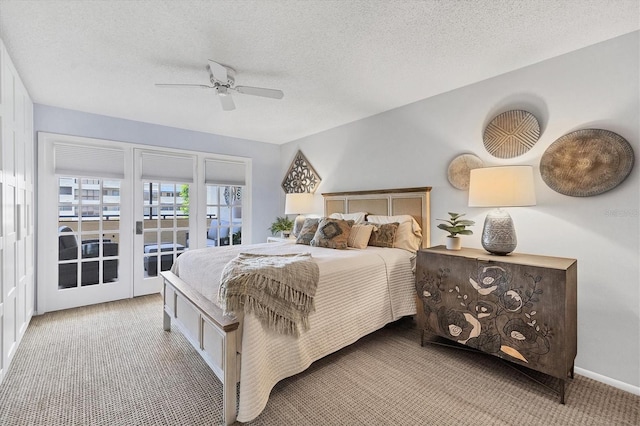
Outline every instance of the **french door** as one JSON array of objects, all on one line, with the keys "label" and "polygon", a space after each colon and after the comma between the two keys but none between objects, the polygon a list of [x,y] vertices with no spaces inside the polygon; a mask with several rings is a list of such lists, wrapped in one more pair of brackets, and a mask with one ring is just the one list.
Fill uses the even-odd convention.
[{"label": "french door", "polygon": [[159,292],[162,286],[161,272],[170,269],[176,259],[187,250],[210,245],[227,245],[250,241],[250,227],[245,225],[249,203],[246,179],[251,161],[182,150],[156,149],[125,143],[45,133],[39,133],[38,137],[37,298],[38,313],[75,307]]},{"label": "french door", "polygon": [[125,298],[130,294],[126,278],[128,263],[122,255],[123,246],[129,239],[122,230],[127,221],[121,220],[121,202],[122,180],[97,177],[61,176],[57,180],[58,204],[55,211],[58,216],[58,230],[57,273],[57,290],[52,285],[53,294],[52,301],[55,307],[80,306],[85,304]]},{"label": "french door", "polygon": [[91,143],[83,138],[46,134],[38,134],[38,157],[37,286],[37,301],[39,313],[131,297],[132,237],[133,210],[130,202],[132,198],[131,171],[132,161],[120,146],[109,146],[103,143]]},{"label": "french door", "polygon": [[170,269],[175,259],[186,250],[191,242],[189,237],[196,229],[197,208],[190,212],[190,204],[197,205],[197,196],[191,188],[194,181],[194,175],[197,168],[196,157],[189,154],[163,153],[156,150],[134,149],[135,163],[136,188],[134,205],[136,225],[135,237],[134,296],[160,292],[162,285],[162,279],[159,273]]},{"label": "french door", "polygon": [[178,256],[188,249],[190,228],[189,204],[188,203],[189,183],[161,182],[145,182],[141,182],[142,190],[142,220],[136,221],[136,231],[137,247],[134,277],[134,296],[159,292],[162,284],[159,273],[170,269]]}]

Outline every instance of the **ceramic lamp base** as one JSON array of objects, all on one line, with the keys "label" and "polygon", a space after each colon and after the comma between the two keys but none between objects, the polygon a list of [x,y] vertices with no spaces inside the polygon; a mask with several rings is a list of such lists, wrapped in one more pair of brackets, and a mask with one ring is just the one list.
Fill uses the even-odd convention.
[{"label": "ceramic lamp base", "polygon": [[484,223],[481,241],[483,248],[489,252],[498,255],[507,255],[515,250],[517,243],[515,228],[511,217],[505,210],[497,209],[487,214]]}]

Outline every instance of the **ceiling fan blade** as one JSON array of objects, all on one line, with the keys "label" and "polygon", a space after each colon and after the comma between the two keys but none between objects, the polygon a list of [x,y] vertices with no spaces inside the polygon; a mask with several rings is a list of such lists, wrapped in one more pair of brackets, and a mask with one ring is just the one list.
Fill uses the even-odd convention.
[{"label": "ceiling fan blade", "polygon": [[280,90],[246,86],[236,86],[234,89],[238,92],[244,94],[264,97],[278,99],[283,99],[284,93]]},{"label": "ceiling fan blade", "polygon": [[227,95],[219,95],[218,97],[220,100],[222,107],[224,111],[230,111],[235,109],[235,104],[230,94],[225,94]]},{"label": "ceiling fan blade", "polygon": [[215,79],[225,84],[228,78],[227,68],[220,64],[211,60],[208,60],[209,64],[209,68],[211,73]]},{"label": "ceiling fan blade", "polygon": [[194,88],[207,89],[211,89],[214,87],[212,86],[205,85],[199,84],[155,84],[156,87],[165,88]]}]

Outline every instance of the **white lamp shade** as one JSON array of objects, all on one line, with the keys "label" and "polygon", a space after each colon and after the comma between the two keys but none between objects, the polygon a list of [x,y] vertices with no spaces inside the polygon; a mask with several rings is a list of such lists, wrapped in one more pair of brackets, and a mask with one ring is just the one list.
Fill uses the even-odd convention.
[{"label": "white lamp shade", "polygon": [[470,173],[469,195],[468,204],[471,207],[501,207],[532,206],[536,204],[536,200],[533,179],[533,170],[531,166],[502,166],[498,167],[492,167],[472,169]]},{"label": "white lamp shade", "polygon": [[285,214],[305,214],[313,212],[313,193],[287,193],[285,201]]}]

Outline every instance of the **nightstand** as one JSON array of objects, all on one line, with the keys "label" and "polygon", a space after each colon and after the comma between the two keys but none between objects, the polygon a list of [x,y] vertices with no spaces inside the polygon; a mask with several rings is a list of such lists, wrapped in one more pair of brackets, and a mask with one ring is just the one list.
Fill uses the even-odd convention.
[{"label": "nightstand", "polygon": [[273,237],[268,237],[267,240],[268,243],[279,242],[290,242],[294,243],[296,240],[295,238],[291,238]]}]

